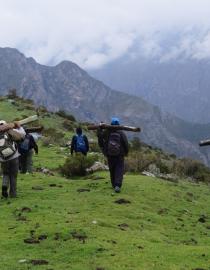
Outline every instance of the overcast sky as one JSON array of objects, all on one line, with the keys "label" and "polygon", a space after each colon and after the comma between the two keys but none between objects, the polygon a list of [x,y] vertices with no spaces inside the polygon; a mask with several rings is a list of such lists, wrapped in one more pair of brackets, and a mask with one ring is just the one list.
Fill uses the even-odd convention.
[{"label": "overcast sky", "polygon": [[[134,57],[139,48],[148,57],[154,56],[159,56],[162,61],[175,58],[184,53],[186,56],[200,59],[210,57],[210,0],[6,0],[0,0],[0,47],[13,47],[18,49],[27,56],[31,56],[36,59],[39,63],[53,65],[58,63],[63,60],[70,60],[75,62],[85,69],[98,68],[107,63],[122,56],[128,52],[133,52]],[[164,52],[164,43],[168,37],[172,36],[181,30],[181,38],[173,44],[173,38],[169,46],[171,48]]]}]

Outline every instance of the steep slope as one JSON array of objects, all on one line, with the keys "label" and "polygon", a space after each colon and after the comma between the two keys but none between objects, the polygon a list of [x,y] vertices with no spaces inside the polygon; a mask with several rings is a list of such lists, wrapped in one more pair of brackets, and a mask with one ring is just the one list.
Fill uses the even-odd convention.
[{"label": "steep slope", "polygon": [[181,59],[177,60],[161,62],[159,60],[145,59],[142,57],[132,60],[126,57],[116,61],[99,70],[92,71],[91,73],[94,77],[99,79],[111,87],[130,94],[140,96],[144,98],[149,102],[155,104],[161,108],[186,120],[201,123],[210,123],[210,90],[209,92],[210,84],[209,74],[210,72],[210,60],[192,60],[188,59],[182,60]]},{"label": "steep slope", "polygon": [[207,137],[210,126],[206,125],[196,125],[188,123],[167,113],[162,113],[156,106],[152,106],[141,98],[115,91],[89,76],[86,72],[73,63],[65,61],[54,67],[49,67],[37,64],[32,58],[25,58],[24,55],[13,49],[6,48],[0,50],[0,94],[6,94],[9,88],[16,88],[19,95],[33,99],[38,104],[42,104],[53,110],[63,109],[72,113],[79,119],[86,121],[110,121],[110,118],[113,114],[119,116],[122,122],[132,125],[141,126],[143,130],[141,137],[145,142],[162,148],[165,150],[184,156],[189,156],[200,159],[206,163],[208,162],[208,155],[201,152],[197,145],[198,140]]}]

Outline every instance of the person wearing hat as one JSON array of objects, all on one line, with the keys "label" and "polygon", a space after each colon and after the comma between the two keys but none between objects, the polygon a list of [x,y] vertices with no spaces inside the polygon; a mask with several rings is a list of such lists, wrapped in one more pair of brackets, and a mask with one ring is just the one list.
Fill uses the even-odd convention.
[{"label": "person wearing hat", "polygon": [[2,196],[5,198],[9,197],[8,196],[8,187],[9,189],[9,193],[10,197],[16,197],[17,193],[16,191],[18,170],[19,168],[19,155],[20,155],[17,149],[17,144],[15,143],[24,139],[25,133],[18,123],[11,124],[7,124],[6,121],[2,120],[0,122],[0,127],[2,127],[2,129],[0,129],[0,159],[1,167],[3,175],[2,188]]},{"label": "person wearing hat", "polygon": [[[123,183],[124,165],[124,158],[128,153],[128,141],[126,136],[124,132],[120,130],[111,129],[107,129],[103,130],[100,127],[97,132],[98,139],[98,143],[103,153],[107,158],[110,174],[111,183],[114,190],[118,193],[121,191],[122,181]],[[117,117],[113,117],[111,120],[111,125],[116,126],[116,125],[120,125],[120,121]]]}]

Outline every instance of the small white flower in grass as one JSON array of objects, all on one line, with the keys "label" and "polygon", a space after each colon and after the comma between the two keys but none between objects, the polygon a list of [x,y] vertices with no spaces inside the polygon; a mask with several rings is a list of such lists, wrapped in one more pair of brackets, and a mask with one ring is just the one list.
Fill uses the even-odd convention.
[{"label": "small white flower in grass", "polygon": [[97,221],[95,220],[92,221],[93,224],[97,224]]}]

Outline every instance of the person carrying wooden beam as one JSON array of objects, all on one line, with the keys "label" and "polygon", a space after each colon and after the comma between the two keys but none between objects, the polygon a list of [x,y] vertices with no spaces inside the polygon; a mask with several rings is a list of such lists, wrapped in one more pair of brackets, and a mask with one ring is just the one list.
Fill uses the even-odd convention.
[{"label": "person carrying wooden beam", "polygon": [[9,189],[9,196],[13,198],[16,197],[17,193],[17,178],[19,166],[19,157],[20,155],[18,151],[16,142],[21,141],[25,136],[25,132],[23,128],[21,127],[19,123],[15,122],[12,124],[7,124],[6,121],[2,120],[0,122],[0,161],[3,175],[2,186],[2,196],[5,198],[9,197],[8,196],[8,187]]},{"label": "person carrying wooden beam", "polygon": [[113,117],[111,121],[111,127],[102,129],[99,124],[98,130],[97,128],[98,143],[103,153],[107,158],[110,173],[111,183],[113,188],[116,193],[119,193],[121,190],[123,180],[124,168],[124,157],[129,154],[128,153],[129,149],[128,148],[128,142],[127,138],[125,134],[122,130],[117,130],[119,129],[115,128],[120,126],[120,122],[118,118],[114,117]]}]

